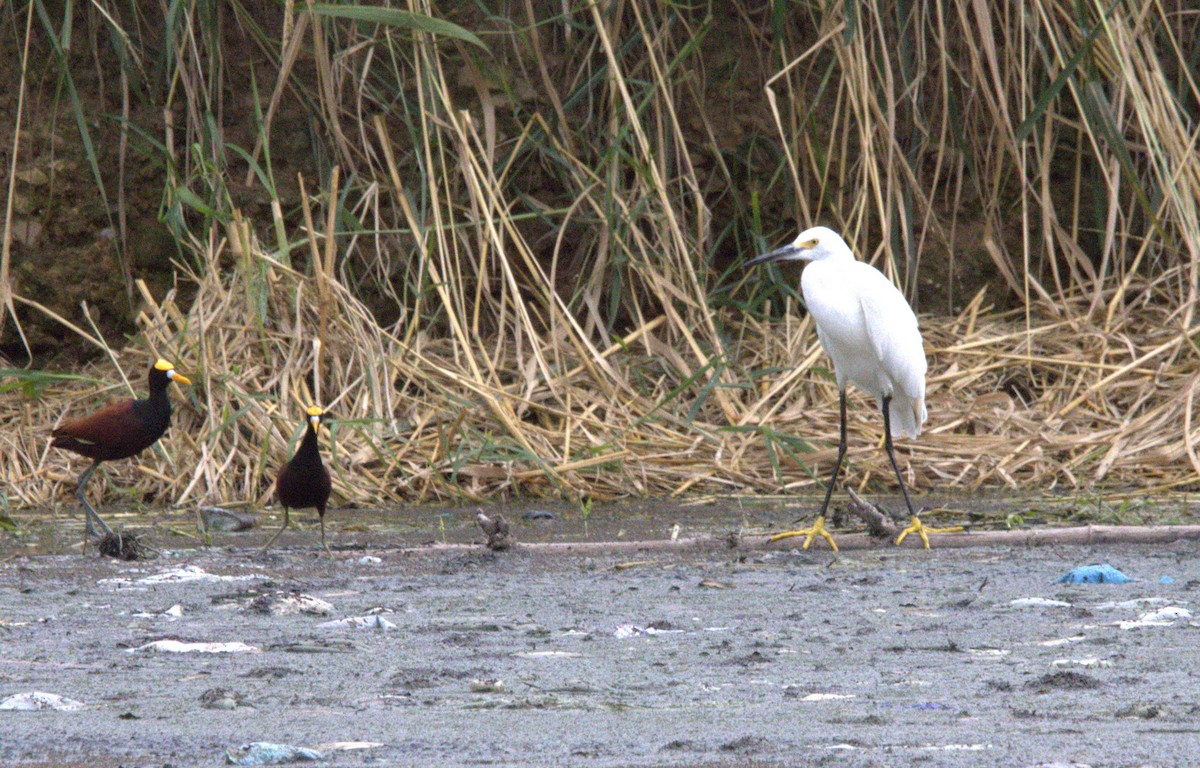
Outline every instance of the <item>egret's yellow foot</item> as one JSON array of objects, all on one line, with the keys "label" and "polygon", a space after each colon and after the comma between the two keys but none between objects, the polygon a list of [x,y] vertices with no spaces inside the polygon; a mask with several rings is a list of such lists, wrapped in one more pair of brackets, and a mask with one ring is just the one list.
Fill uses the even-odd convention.
[{"label": "egret's yellow foot", "polygon": [[900,545],[909,533],[915,533],[920,537],[926,549],[931,548],[927,533],[942,533],[959,532],[963,531],[963,526],[956,526],[945,528],[934,528],[925,526],[915,514],[911,519],[910,525],[903,529],[896,540],[896,545]]},{"label": "egret's yellow foot", "polygon": [[834,552],[838,552],[839,550],[832,536],[825,527],[825,521],[824,516],[819,516],[810,528],[783,532],[771,536],[768,541],[773,542],[792,537],[804,536],[803,549],[807,550],[816,536],[820,536],[826,540]]}]

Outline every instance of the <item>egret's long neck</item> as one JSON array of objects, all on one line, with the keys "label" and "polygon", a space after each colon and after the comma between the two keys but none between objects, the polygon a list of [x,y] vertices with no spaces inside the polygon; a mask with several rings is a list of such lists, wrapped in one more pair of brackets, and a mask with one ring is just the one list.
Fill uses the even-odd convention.
[{"label": "egret's long neck", "polygon": [[833,262],[856,261],[855,256],[848,246],[840,245],[827,248],[824,252],[822,259]]}]

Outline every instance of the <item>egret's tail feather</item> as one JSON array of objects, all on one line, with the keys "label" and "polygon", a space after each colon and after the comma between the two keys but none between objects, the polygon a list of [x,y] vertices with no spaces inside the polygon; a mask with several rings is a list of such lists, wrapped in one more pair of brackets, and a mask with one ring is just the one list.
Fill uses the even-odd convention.
[{"label": "egret's tail feather", "polygon": [[914,439],[920,436],[921,426],[927,417],[927,410],[925,405],[924,398],[913,399],[900,393],[896,393],[890,403],[889,416],[892,437],[898,437],[902,436]]}]

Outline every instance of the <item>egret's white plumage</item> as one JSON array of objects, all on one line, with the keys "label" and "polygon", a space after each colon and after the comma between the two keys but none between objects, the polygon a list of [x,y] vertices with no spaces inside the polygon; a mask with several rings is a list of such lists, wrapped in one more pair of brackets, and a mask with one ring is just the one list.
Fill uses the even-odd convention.
[{"label": "egret's white plumage", "polygon": [[916,317],[900,291],[875,267],[855,259],[849,247],[839,235],[826,227],[814,227],[803,232],[792,245],[796,258],[811,261],[802,274],[801,285],[805,303],[816,324],[819,341],[833,362],[839,388],[844,390],[848,381],[875,397],[881,408],[884,396],[891,395],[890,411],[892,436],[918,437],[928,413],[924,404],[926,360]]},{"label": "egret's white plumage", "polygon": [[752,259],[747,265],[789,260],[807,260],[800,282],[804,301],[816,325],[819,342],[832,360],[841,400],[841,437],[838,459],[817,524],[811,529],[786,534],[807,536],[806,547],[814,535],[824,535],[836,549],[831,537],[824,531],[823,519],[846,448],[845,393],[849,381],[876,398],[885,420],[885,444],[915,526],[919,525],[894,458],[891,436],[918,437],[928,413],[925,404],[925,377],[927,365],[916,316],[900,291],[882,273],[869,264],[857,261],[840,234],[820,225],[803,231],[793,243]]}]

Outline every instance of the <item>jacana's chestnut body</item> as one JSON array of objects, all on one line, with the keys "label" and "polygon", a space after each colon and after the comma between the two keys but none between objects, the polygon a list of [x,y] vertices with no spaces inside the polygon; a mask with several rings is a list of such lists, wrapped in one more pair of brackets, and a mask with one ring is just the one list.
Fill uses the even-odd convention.
[{"label": "jacana's chestnut body", "polygon": [[85,417],[69,421],[52,430],[52,447],[66,449],[92,459],[93,463],[81,474],[76,493],[87,512],[87,533],[94,535],[93,520],[107,535],[112,532],[87,501],[85,493],[87,481],[100,463],[128,458],[136,455],[157,442],[166,431],[170,423],[171,407],[167,391],[170,382],[191,385],[190,380],[175,371],[174,365],[160,358],[149,370],[148,383],[149,393],[147,398],[116,401]]}]

